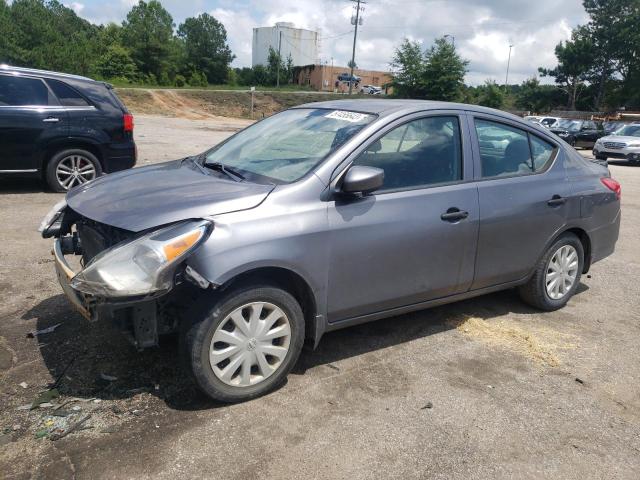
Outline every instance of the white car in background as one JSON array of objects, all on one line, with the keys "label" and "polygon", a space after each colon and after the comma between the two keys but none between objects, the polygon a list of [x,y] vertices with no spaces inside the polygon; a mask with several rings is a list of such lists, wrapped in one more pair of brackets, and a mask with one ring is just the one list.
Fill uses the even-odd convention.
[{"label": "white car in background", "polygon": [[640,163],[640,124],[631,124],[622,127],[611,135],[605,136],[597,140],[593,149],[593,155],[599,160],[606,160],[609,158],[626,160],[631,163],[636,164]]},{"label": "white car in background", "polygon": [[533,123],[538,124],[546,128],[551,128],[557,125],[561,118],[557,117],[545,116],[525,116],[523,120],[529,121]]},{"label": "white car in background", "polygon": [[382,90],[382,88],[377,86],[369,85],[363,85],[360,90],[360,93],[367,94],[376,95],[381,94]]}]

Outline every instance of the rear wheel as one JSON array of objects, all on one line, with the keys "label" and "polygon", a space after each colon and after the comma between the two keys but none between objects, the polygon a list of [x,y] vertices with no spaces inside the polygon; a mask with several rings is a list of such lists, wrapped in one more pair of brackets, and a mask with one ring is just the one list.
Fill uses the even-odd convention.
[{"label": "rear wheel", "polygon": [[47,164],[46,175],[46,179],[48,184],[51,189],[57,192],[65,192],[76,186],[87,183],[101,175],[102,171],[100,163],[96,157],[91,153],[85,150],[73,149],[61,151],[54,155]]},{"label": "rear wheel", "polygon": [[545,311],[552,311],[563,307],[575,292],[579,284],[584,262],[584,250],[580,241],[573,233],[565,233],[550,247],[537,264],[534,274],[528,282],[519,288],[520,297],[528,304]]},{"label": "rear wheel", "polygon": [[265,394],[282,384],[298,359],[304,340],[304,317],[300,306],[292,295],[281,289],[265,286],[244,288],[226,293],[222,298],[214,301],[206,299],[190,313],[182,332],[182,348],[186,366],[200,388],[211,398],[226,402],[245,401]]}]

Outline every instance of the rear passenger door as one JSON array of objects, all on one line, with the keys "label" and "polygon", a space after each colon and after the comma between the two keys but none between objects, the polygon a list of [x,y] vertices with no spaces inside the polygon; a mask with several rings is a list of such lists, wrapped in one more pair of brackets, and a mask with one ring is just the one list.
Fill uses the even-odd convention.
[{"label": "rear passenger door", "polygon": [[465,117],[458,112],[443,112],[439,115],[406,117],[385,128],[377,138],[373,138],[352,155],[353,164],[382,168],[385,173],[384,186],[376,192],[361,198],[337,198],[331,201],[328,210],[331,233],[331,261],[329,267],[328,297],[329,321],[334,322],[429,300],[468,290],[472,281],[478,223],[478,202],[476,185],[472,181],[473,174],[471,149]]},{"label": "rear passenger door", "polygon": [[17,75],[0,74],[0,170],[8,173],[15,172],[36,172],[44,153],[44,148],[48,140],[52,138],[66,136],[68,132],[67,115],[45,83],[39,78]]},{"label": "rear passenger door", "polygon": [[480,222],[475,276],[472,289],[478,289],[523,279],[532,269],[547,244],[566,223],[568,214],[567,200],[571,193],[570,186],[564,166],[564,159],[558,146],[548,138],[507,119],[485,115],[475,115],[470,118],[479,195]]}]

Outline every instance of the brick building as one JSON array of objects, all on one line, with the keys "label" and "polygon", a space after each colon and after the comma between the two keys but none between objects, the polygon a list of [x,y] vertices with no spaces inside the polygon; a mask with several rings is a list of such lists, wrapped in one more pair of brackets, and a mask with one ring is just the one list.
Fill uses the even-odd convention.
[{"label": "brick building", "polygon": [[[310,85],[314,90],[323,91],[334,91],[336,88],[336,83],[339,74],[344,73],[349,74],[351,70],[347,67],[321,65],[315,64],[296,68],[294,78],[294,82],[300,85]],[[359,86],[366,85],[372,85],[382,87],[391,83],[392,79],[390,72],[355,69],[353,74],[361,78]],[[348,91],[348,83],[344,82],[339,82],[338,91]]]}]

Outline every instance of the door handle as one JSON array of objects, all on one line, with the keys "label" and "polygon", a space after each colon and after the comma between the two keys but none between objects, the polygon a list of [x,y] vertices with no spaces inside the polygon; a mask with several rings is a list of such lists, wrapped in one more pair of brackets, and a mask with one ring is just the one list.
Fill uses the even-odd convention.
[{"label": "door handle", "polygon": [[56,117],[48,117],[44,119],[43,118],[42,122],[49,123],[55,123],[60,121],[60,119]]},{"label": "door handle", "polygon": [[448,211],[440,216],[443,221],[454,222],[468,218],[469,213],[466,211],[462,211],[457,208],[453,207],[446,210]]},{"label": "door handle", "polygon": [[554,195],[551,199],[547,201],[547,204],[552,207],[560,206],[566,203],[567,199],[558,195]]}]

